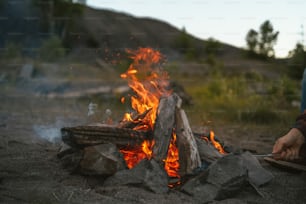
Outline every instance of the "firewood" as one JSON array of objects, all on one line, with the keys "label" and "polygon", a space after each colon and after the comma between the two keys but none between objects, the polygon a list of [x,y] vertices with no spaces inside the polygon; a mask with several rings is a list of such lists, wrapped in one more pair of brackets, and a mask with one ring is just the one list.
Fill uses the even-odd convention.
[{"label": "firewood", "polygon": [[154,127],[153,135],[154,141],[155,139],[155,144],[153,148],[153,156],[160,165],[163,165],[163,161],[166,159],[170,142],[173,131],[173,129],[175,126],[175,110],[177,106],[180,106],[181,102],[181,100],[178,95],[174,94],[171,95],[160,99],[159,107],[158,108],[157,115]]},{"label": "firewood", "polygon": [[120,128],[128,128],[132,129],[141,123],[141,120],[153,109],[151,108],[142,113],[140,114],[135,115],[137,116],[132,117],[133,121],[121,121],[117,127]]},{"label": "firewood", "polygon": [[200,156],[195,138],[193,134],[186,115],[185,111],[182,109],[177,109],[176,112],[176,125],[177,143],[179,151],[180,173],[181,176],[184,176],[186,174],[192,174],[194,169],[201,167],[201,161]]},{"label": "firewood", "polygon": [[83,126],[69,127],[65,127],[61,129],[62,135],[62,140],[67,144],[72,147],[81,147],[106,143],[112,143],[118,145],[138,144],[143,142],[143,140],[147,139],[151,139],[149,133],[144,131],[138,131],[127,128],[118,128],[113,126],[107,125],[102,125],[100,126]]}]

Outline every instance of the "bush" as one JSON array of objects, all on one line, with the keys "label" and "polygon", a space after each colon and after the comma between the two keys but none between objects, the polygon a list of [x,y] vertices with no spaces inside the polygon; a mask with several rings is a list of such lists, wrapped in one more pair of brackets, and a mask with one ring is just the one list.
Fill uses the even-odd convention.
[{"label": "bush", "polygon": [[5,59],[11,59],[20,57],[22,55],[21,50],[22,49],[21,46],[13,42],[8,42],[10,43],[7,43],[4,49],[4,51],[2,57]]},{"label": "bush", "polygon": [[49,61],[53,61],[57,60],[57,59],[65,56],[65,50],[59,37],[55,36],[52,36],[52,37],[43,42],[42,46],[41,46],[39,54],[42,60]]},{"label": "bush", "polygon": [[293,51],[290,52],[289,56],[290,58],[288,62],[288,72],[289,76],[295,79],[302,79],[303,75],[304,68],[306,67],[306,60],[305,62],[306,57],[306,53],[305,48],[302,44],[298,43],[297,42],[296,47]]},{"label": "bush", "polygon": [[222,44],[218,41],[213,38],[209,38],[206,43],[205,46],[205,53],[208,55],[215,55],[220,53],[221,48]]},{"label": "bush", "polygon": [[184,27],[183,27],[180,33],[175,39],[173,43],[173,46],[174,48],[179,50],[179,52],[183,54],[187,60],[194,60],[198,58],[198,53],[199,51],[195,45],[194,39],[189,35]]},{"label": "bush", "polygon": [[267,108],[263,108],[265,107],[252,111],[245,111],[240,113],[240,117],[239,118],[241,122],[251,122],[260,124],[264,124],[271,123],[275,122],[279,120],[279,118],[278,114]]},{"label": "bush", "polygon": [[259,73],[256,71],[252,70],[250,71],[245,73],[245,77],[247,80],[254,81],[261,81],[263,80],[263,76]]},{"label": "bush", "polygon": [[[192,96],[194,102],[194,106],[188,110],[193,111],[196,119],[202,121],[201,117],[204,113],[206,118],[209,120],[223,122],[229,121],[234,122],[256,124],[273,124],[284,123],[288,124],[288,121],[293,120],[292,112],[296,113],[296,108],[291,106],[291,102],[293,98],[298,99],[298,87],[297,82],[285,77],[272,83],[262,79],[262,76],[255,73],[251,74],[247,77],[255,82],[259,81],[266,91],[270,85],[269,94],[257,93],[250,89],[250,85],[248,79],[245,78],[246,75],[225,77],[221,74],[217,75],[210,75],[207,81],[202,79],[196,83],[189,83],[185,90]],[[199,109],[203,114],[199,113]]]},{"label": "bush", "polygon": [[292,80],[291,81],[288,77],[284,77],[279,80],[274,82],[270,85],[270,86],[268,90],[268,95],[269,93],[270,97],[273,97],[279,100],[282,99],[285,101],[290,103],[293,100],[299,100],[300,96],[298,86],[296,81]]}]

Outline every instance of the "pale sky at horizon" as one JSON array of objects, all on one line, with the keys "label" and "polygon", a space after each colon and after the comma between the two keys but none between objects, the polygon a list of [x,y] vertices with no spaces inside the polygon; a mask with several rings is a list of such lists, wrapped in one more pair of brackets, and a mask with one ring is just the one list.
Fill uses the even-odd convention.
[{"label": "pale sky at horizon", "polygon": [[233,45],[242,48],[246,48],[245,37],[248,31],[252,28],[258,31],[261,24],[266,20],[270,20],[275,30],[280,32],[277,43],[275,47],[276,57],[286,57],[289,51],[293,49],[297,43],[303,40],[305,46],[305,35],[302,39],[302,30],[305,34],[306,23],[306,0],[238,0],[217,0],[213,1],[205,0],[181,1],[165,0],[146,1],[134,0],[87,0],[87,4],[93,8],[110,9],[119,12],[123,12],[138,17],[149,17],[164,21],[180,29],[185,26],[187,32],[201,39],[207,39],[211,37],[225,43]]}]

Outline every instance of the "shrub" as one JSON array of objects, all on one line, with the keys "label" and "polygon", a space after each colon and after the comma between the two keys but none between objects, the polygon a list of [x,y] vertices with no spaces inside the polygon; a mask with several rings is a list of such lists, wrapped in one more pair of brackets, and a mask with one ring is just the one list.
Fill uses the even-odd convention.
[{"label": "shrub", "polygon": [[300,94],[298,94],[299,90],[297,84],[297,82],[293,80],[291,80],[287,77],[284,77],[279,80],[272,82],[272,83],[268,89],[268,94],[273,98],[277,98],[278,100],[282,99],[287,102],[291,102],[293,100],[299,100]]},{"label": "shrub", "polygon": [[59,37],[55,36],[52,36],[52,37],[43,42],[43,43],[40,49],[40,53],[39,54],[42,60],[49,61],[54,61],[59,58],[64,57],[66,52]]},{"label": "shrub", "polygon": [[11,59],[20,57],[22,55],[21,50],[21,46],[13,42],[8,42],[10,43],[7,43],[4,49],[4,51],[2,57],[5,59]]},{"label": "shrub", "polygon": [[205,46],[205,53],[208,55],[215,55],[219,53],[220,53],[220,51],[222,44],[218,41],[213,38],[209,38],[206,43]]},{"label": "shrub", "polygon": [[256,71],[252,70],[250,71],[245,73],[245,77],[247,80],[256,81],[261,81],[263,80],[263,76],[259,73]]},{"label": "shrub", "polygon": [[251,122],[260,124],[264,124],[271,123],[275,122],[279,120],[279,118],[278,114],[274,112],[270,109],[263,107],[253,111],[244,111],[240,113],[240,118],[241,122]]},{"label": "shrub", "polygon": [[303,75],[304,68],[306,67],[306,60],[305,62],[306,54],[306,50],[304,46],[302,44],[298,43],[297,42],[296,47],[293,51],[290,51],[289,56],[290,57],[288,63],[288,72],[289,76],[295,79],[302,79]]}]

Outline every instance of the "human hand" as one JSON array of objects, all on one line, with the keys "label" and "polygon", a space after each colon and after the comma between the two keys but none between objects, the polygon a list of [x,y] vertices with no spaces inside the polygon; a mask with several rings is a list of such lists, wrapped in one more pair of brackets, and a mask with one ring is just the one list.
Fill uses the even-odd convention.
[{"label": "human hand", "polygon": [[302,133],[296,128],[292,128],[287,134],[277,140],[274,145],[273,148],[272,154],[273,154],[275,159],[282,160],[291,160],[298,159],[299,157],[299,152],[302,145],[305,141],[305,139]]}]

